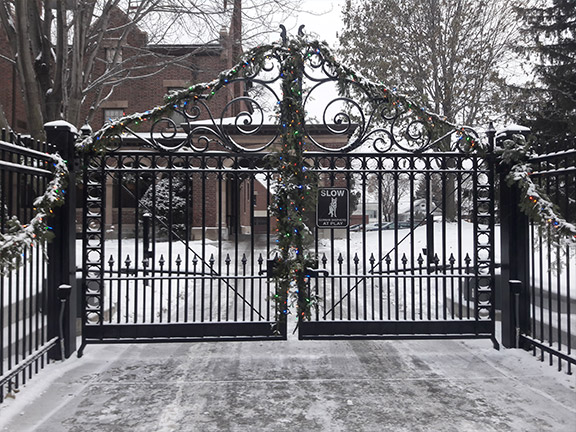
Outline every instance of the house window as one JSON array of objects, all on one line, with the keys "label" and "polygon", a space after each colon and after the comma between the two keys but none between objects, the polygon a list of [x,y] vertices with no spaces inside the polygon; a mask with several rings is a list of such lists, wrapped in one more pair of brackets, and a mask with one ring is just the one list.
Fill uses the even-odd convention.
[{"label": "house window", "polygon": [[[187,120],[185,116],[181,114],[176,112],[171,112],[170,117],[175,123],[178,128],[181,124],[187,122]],[[167,95],[171,92],[175,92],[185,89],[182,87],[167,87]]]},{"label": "house window", "polygon": [[111,121],[116,120],[124,116],[124,110],[121,108],[108,108],[104,109],[104,121]]},{"label": "house window", "polygon": [[106,62],[110,64],[118,64],[122,62],[122,48],[114,47],[108,47],[104,48]]}]

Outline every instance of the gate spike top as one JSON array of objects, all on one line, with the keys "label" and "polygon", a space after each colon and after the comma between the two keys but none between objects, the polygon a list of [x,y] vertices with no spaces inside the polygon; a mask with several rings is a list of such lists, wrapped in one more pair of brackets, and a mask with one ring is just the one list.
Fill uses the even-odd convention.
[{"label": "gate spike top", "polygon": [[287,36],[287,32],[286,27],[282,24],[280,24],[281,32],[280,37],[281,35],[282,43],[283,45],[287,45],[288,40]]}]

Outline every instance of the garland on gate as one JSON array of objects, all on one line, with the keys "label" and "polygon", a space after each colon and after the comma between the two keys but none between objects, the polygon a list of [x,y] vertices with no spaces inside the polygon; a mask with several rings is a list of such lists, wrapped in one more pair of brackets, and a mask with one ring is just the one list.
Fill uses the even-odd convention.
[{"label": "garland on gate", "polygon": [[35,215],[27,224],[22,224],[15,215],[6,221],[6,233],[0,233],[0,274],[5,274],[19,267],[26,255],[26,251],[36,245],[43,245],[53,238],[52,227],[47,223],[55,208],[63,204],[65,197],[65,188],[68,182],[68,170],[65,161],[57,154],[49,154],[54,168],[54,175],[43,195],[36,198],[33,203]]},{"label": "garland on gate", "polygon": [[192,85],[185,89],[171,92],[164,97],[164,104],[147,111],[124,116],[118,119],[107,122],[104,127],[89,136],[81,136],[76,145],[78,151],[103,152],[111,141],[115,140],[131,127],[159,120],[199,100],[208,101],[221,89],[226,87],[232,80],[248,75],[254,75],[265,68],[266,62],[273,58],[278,59],[287,66],[294,63],[296,57],[301,57],[300,65],[315,55],[319,55],[333,71],[333,76],[337,77],[340,89],[345,89],[353,83],[382,103],[388,104],[388,108],[413,113],[429,132],[436,127],[441,126],[455,130],[465,143],[463,150],[485,151],[483,143],[465,127],[448,122],[446,117],[429,111],[426,107],[401,93],[395,88],[382,83],[376,83],[366,78],[335,58],[326,42],[316,40],[308,41],[304,35],[299,35],[284,42],[277,42],[256,47],[244,54],[238,64],[226,71],[221,72],[216,80]]},{"label": "garland on gate", "polygon": [[508,139],[503,142],[501,147],[495,151],[501,164],[511,167],[506,177],[507,184],[517,186],[522,195],[520,206],[521,210],[533,221],[539,224],[542,232],[549,236],[553,243],[576,243],[576,226],[565,219],[560,213],[557,207],[550,199],[542,188],[531,180],[532,168],[528,160],[536,155],[523,135],[514,135],[513,139]]}]

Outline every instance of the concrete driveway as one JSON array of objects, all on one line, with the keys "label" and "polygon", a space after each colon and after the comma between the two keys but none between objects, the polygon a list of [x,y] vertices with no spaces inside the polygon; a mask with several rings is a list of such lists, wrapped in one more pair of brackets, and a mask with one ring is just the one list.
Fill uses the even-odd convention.
[{"label": "concrete driveway", "polygon": [[305,341],[290,340],[283,342],[236,342],[138,345],[89,345],[82,359],[75,358],[51,365],[11,399],[0,406],[0,431],[78,432],[135,431],[385,431],[576,431],[576,378],[538,361],[527,352],[514,350],[494,351],[489,341]]}]

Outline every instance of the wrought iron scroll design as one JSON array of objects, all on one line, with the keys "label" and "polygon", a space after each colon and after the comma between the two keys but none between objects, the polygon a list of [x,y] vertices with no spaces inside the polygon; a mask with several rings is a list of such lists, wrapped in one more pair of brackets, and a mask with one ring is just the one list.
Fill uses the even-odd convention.
[{"label": "wrought iron scroll design", "polygon": [[[107,149],[113,151],[135,140],[142,146],[165,152],[177,151],[181,149],[202,152],[218,148],[240,153],[265,151],[279,140],[280,132],[277,108],[280,104],[279,85],[281,79],[280,58],[271,55],[266,58],[266,62],[249,74],[226,81],[228,88],[220,89],[207,97],[197,96],[179,102],[171,107],[173,111],[182,121],[177,123],[173,116],[164,116],[154,121],[148,133],[139,133],[129,126],[123,126],[124,135],[116,135]],[[212,102],[220,94],[235,86],[239,86],[244,89],[243,94],[228,101],[219,112]]]},{"label": "wrought iron scroll design", "polygon": [[424,118],[429,116],[424,110],[396,99],[394,89],[387,91],[372,91],[354,77],[342,77],[337,65],[333,64],[320,49],[311,49],[305,56],[304,76],[309,89],[304,96],[304,107],[307,108],[316,100],[322,99],[322,94],[330,92],[330,88],[338,90],[338,96],[330,99],[322,106],[320,122],[324,130],[331,134],[348,137],[344,146],[336,147],[323,145],[310,128],[312,122],[307,121],[305,127],[309,141],[322,150],[328,152],[346,152],[354,150],[366,144],[363,150],[384,153],[392,151],[421,152],[429,150],[460,151],[469,151],[469,146],[464,133],[479,140],[479,135],[472,128],[466,127],[462,128],[450,127],[444,123],[435,124]]},{"label": "wrought iron scroll design", "polygon": [[[299,64],[301,68],[303,108],[308,113],[303,125],[307,149],[344,153],[359,149],[381,153],[396,151],[412,152],[437,151],[471,151],[470,140],[480,142],[479,136],[473,129],[450,124],[399,94],[396,89],[369,82],[335,60],[327,47],[315,41],[309,43],[301,33],[295,41],[284,35],[282,45],[273,44],[258,51],[253,58],[248,57],[235,67],[243,72],[225,79],[227,72],[222,73],[216,86],[206,85],[202,94],[188,94],[166,99],[177,101],[160,108],[161,117],[148,115],[154,110],[143,113],[144,120],[154,121],[148,133],[138,133],[134,127],[134,114],[126,124],[121,123],[122,135],[108,134],[108,150],[112,151],[124,145],[139,145],[167,152],[183,149],[200,152],[217,149],[242,153],[251,152],[274,151],[280,140],[281,130],[279,108],[289,96],[282,95],[281,86],[285,66]],[[230,88],[234,89],[235,97],[229,99]],[[299,56],[304,62],[295,62]]]}]

